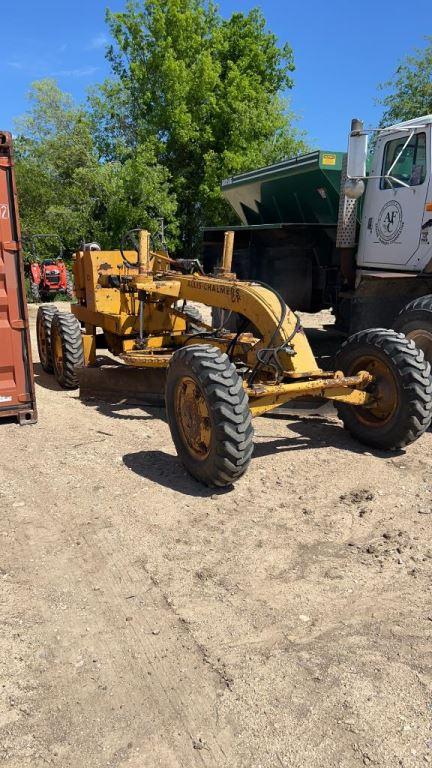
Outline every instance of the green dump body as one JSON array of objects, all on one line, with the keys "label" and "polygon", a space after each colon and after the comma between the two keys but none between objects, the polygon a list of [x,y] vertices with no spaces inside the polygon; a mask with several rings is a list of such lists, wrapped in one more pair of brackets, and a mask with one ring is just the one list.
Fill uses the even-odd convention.
[{"label": "green dump body", "polygon": [[[220,263],[223,246],[224,233],[228,228],[235,231],[233,270],[241,280],[258,280],[275,287],[293,310],[316,312],[336,305],[341,283],[340,254],[336,244],[342,170],[346,153],[317,150],[313,152],[269,166],[234,176],[222,182],[222,193],[240,219],[241,224],[205,228],[203,232],[202,260],[205,271],[211,273]],[[358,217],[362,209],[358,206]]]},{"label": "green dump body", "polygon": [[244,225],[287,224],[308,224],[337,225],[342,166],[346,153],[317,150],[313,152],[269,166],[237,175],[223,181],[221,187],[223,195],[235,211]]}]

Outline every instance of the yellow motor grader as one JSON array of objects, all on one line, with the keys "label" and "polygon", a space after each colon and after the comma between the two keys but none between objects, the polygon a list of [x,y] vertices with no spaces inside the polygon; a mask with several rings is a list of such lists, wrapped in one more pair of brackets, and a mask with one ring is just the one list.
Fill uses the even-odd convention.
[{"label": "yellow motor grader", "polygon": [[[136,237],[134,250],[101,251],[86,247],[75,254],[74,273],[77,302],[70,312],[59,312],[51,306],[38,308],[37,335],[41,364],[46,371],[53,371],[62,388],[78,387],[77,366],[96,365],[96,329],[102,329],[107,349],[128,366],[149,370],[166,369],[165,399],[168,421],[177,452],[187,470],[198,480],[210,486],[232,485],[247,469],[253,450],[252,416],[261,415],[293,399],[311,396],[333,400],[345,428],[363,444],[392,451],[413,442],[428,428],[432,415],[432,387],[429,365],[412,341],[393,331],[378,329],[363,331],[349,338],[337,353],[334,372],[320,370],[298,318],[273,288],[261,283],[239,281],[231,270],[234,233],[225,234],[221,267],[211,276],[204,274],[198,261],[172,259],[162,250],[152,250],[149,232],[133,230],[130,237]],[[206,325],[201,319],[191,318],[188,302],[199,303],[239,314],[245,322],[236,333]]]}]

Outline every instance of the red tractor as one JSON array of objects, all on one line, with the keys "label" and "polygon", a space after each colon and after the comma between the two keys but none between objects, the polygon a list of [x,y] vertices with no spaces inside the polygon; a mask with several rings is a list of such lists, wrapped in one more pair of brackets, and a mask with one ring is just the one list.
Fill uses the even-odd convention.
[{"label": "red tractor", "polygon": [[63,247],[61,241],[59,255],[54,258],[39,259],[36,247],[36,239],[46,238],[57,239],[55,234],[50,235],[38,234],[29,238],[32,252],[30,263],[30,288],[32,300],[37,303],[46,299],[59,293],[63,293],[70,299],[74,298],[73,283],[72,278],[66,267],[63,257]]}]

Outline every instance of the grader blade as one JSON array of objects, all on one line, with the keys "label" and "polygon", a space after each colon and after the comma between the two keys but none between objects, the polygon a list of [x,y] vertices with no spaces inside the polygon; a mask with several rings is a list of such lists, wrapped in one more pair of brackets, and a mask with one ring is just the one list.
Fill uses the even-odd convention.
[{"label": "grader blade", "polygon": [[164,392],[166,376],[166,369],[140,369],[122,365],[108,365],[99,367],[79,367],[75,369],[79,385],[79,397],[84,400],[100,400],[115,403],[127,401],[133,404],[164,405]]}]

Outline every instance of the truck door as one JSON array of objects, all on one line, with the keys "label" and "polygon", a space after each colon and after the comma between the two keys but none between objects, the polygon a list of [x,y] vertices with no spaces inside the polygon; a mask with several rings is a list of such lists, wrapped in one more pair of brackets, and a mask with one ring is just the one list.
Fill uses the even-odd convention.
[{"label": "truck door", "polygon": [[372,178],[368,179],[361,225],[359,246],[357,262],[359,266],[381,268],[405,269],[419,247],[429,180],[430,158],[430,134],[423,128],[418,127],[404,149],[409,133],[403,131],[382,136],[377,142],[371,176],[379,176],[383,177],[387,174],[405,185],[400,185],[394,180],[383,178]]}]

